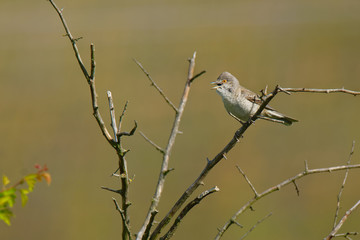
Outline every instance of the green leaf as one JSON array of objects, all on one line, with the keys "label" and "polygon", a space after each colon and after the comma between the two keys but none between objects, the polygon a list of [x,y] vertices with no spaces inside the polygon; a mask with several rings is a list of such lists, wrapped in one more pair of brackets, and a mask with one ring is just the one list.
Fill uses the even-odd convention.
[{"label": "green leaf", "polygon": [[16,196],[16,189],[14,188],[12,188],[0,193],[0,207],[12,207],[14,205]]},{"label": "green leaf", "polygon": [[3,187],[4,187],[10,183],[10,181],[7,176],[3,175]]},{"label": "green leaf", "polygon": [[39,175],[36,174],[32,174],[25,176],[24,179],[28,185],[29,188],[27,189],[31,192],[32,192],[37,180],[37,176]]},{"label": "green leaf", "polygon": [[7,208],[3,209],[0,208],[0,219],[2,220],[9,226],[11,225],[10,220],[10,219],[13,215],[12,211],[11,210]]},{"label": "green leaf", "polygon": [[30,190],[23,189],[18,190],[20,191],[20,194],[22,202],[22,204],[23,208],[26,204],[28,200],[28,198],[27,194],[31,193],[28,191]]}]

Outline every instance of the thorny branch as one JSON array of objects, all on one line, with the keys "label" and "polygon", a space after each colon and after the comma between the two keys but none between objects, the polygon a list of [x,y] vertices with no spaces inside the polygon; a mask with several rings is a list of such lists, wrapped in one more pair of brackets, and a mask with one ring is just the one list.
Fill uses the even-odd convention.
[{"label": "thorny branch", "polygon": [[240,239],[241,240],[245,238],[249,234],[260,224],[264,221],[271,216],[272,216],[272,213],[270,213],[263,218],[258,221],[257,222],[257,223],[250,228],[249,231],[244,234]]},{"label": "thorny branch", "polygon": [[318,93],[343,93],[350,94],[354,96],[360,95],[360,92],[351,90],[343,89],[345,88],[335,89],[321,89],[303,88],[282,88],[283,91],[288,92],[301,92]]},{"label": "thorny branch", "polygon": [[[147,72],[138,61],[134,60],[143,71],[157,90],[176,113],[174,122],[167,146],[164,150],[159,147],[157,149],[163,151],[163,161],[153,200],[151,204],[143,225],[137,235],[137,239],[154,239],[158,236],[163,228],[169,223],[171,219],[196,189],[201,185],[203,180],[214,166],[224,158],[226,158],[226,154],[239,142],[245,132],[260,115],[262,111],[275,96],[280,91],[287,93],[294,92],[327,93],[347,93],[355,96],[360,94],[360,92],[353,91],[342,88],[340,89],[320,89],[298,88],[281,88],[277,86],[274,91],[263,98],[263,102],[256,113],[240,128],[236,132],[231,140],[212,160],[208,160],[206,165],[194,183],[192,183],[162,220],[150,236],[150,231],[152,225],[157,212],[156,208],[159,202],[165,181],[165,176],[170,170],[168,167],[169,158],[176,136],[179,132],[179,124],[186,103],[190,88],[190,84],[205,71],[199,73],[194,76],[194,71],[196,52],[190,60],[188,76],[184,91],[178,108],[168,99],[162,91],[155,83]],[[120,194],[122,198],[122,204],[121,208],[115,202],[123,220],[123,224],[122,235],[123,239],[131,239],[129,219],[127,210],[130,205],[128,198],[128,187],[130,180],[128,176],[127,163],[125,159],[125,154],[129,151],[123,149],[121,145],[121,137],[133,135],[137,126],[136,121],[134,128],[129,132],[120,132],[122,118],[126,109],[127,104],[125,105],[124,110],[120,118],[118,128],[117,128],[114,120],[115,112],[109,101],[112,127],[114,131],[114,139],[109,133],[100,114],[97,99],[97,95],[95,85],[95,48],[93,44],[90,44],[91,62],[89,74],[83,63],[76,44],[80,38],[74,38],[71,33],[63,16],[62,11],[56,5],[53,0],[49,1],[59,16],[67,36],[71,43],[78,63],[89,85],[91,96],[91,101],[93,110],[93,114],[100,128],[102,133],[111,146],[115,149],[119,158],[119,165],[122,188],[119,190],[106,189]],[[224,227],[218,234],[221,237],[228,227],[236,222],[235,218],[242,212],[251,207],[252,203],[292,182],[295,184],[295,180],[302,177],[313,173],[342,170],[354,168],[358,168],[359,165],[340,166],[331,168],[309,170],[306,164],[305,171],[287,181],[284,182],[259,194],[255,191],[256,197],[247,203]],[[359,201],[346,213],[350,213],[359,205]],[[344,222],[348,216],[346,214],[336,227]]]},{"label": "thorny branch", "polygon": [[[335,213],[333,229],[336,227],[337,223],[338,214],[340,209],[340,202],[342,194],[343,191],[345,186],[349,171],[349,169],[347,169],[345,173],[345,174],[342,185],[341,186],[339,193],[337,197],[337,207]],[[351,150],[347,163],[347,165],[349,165],[351,161],[354,151],[355,145],[355,141],[353,141]]]},{"label": "thorny branch", "polygon": [[165,182],[165,178],[170,169],[168,168],[170,155],[172,149],[175,142],[176,137],[179,132],[179,126],[182,115],[187,101],[190,90],[191,83],[194,79],[195,60],[196,56],[196,51],[193,55],[189,60],[189,64],[187,80],[185,86],[180,102],[179,106],[177,109],[171,132],[169,138],[168,143],[164,151],[162,164],[155,192],[150,205],[147,215],[143,224],[140,230],[137,235],[137,240],[144,239],[144,234],[146,230],[152,225],[151,217],[154,211],[158,211],[156,209],[159,203],[160,199],[164,186]]},{"label": "thorny branch", "polygon": [[111,124],[114,133],[114,137],[111,136],[105,125],[100,113],[97,101],[97,94],[95,86],[95,47],[91,42],[90,47],[91,57],[90,76],[83,63],[76,43],[80,38],[75,38],[73,37],[60,9],[56,5],[53,0],[49,0],[49,1],[59,16],[66,33],[66,34],[72,45],[75,56],[82,71],[84,76],[86,79],[90,89],[91,99],[93,114],[100,128],[102,133],[110,145],[115,149],[118,156],[118,167],[119,165],[121,183],[122,189],[114,191],[109,188],[103,188],[117,193],[121,195],[122,204],[120,208],[115,200],[115,203],[117,208],[121,215],[123,225],[122,232],[122,240],[131,239],[130,225],[128,212],[128,208],[131,204],[128,199],[129,185],[130,180],[129,179],[127,167],[127,162],[124,155],[129,151],[123,149],[121,142],[121,136],[125,135],[129,136],[134,134],[137,126],[135,121],[135,126],[130,133],[124,132],[125,133],[120,132],[122,118],[126,109],[126,106],[120,118],[119,127],[117,129],[115,118],[115,110],[111,93],[109,90],[107,94],[109,102],[111,120]]},{"label": "thorny branch", "polygon": [[[337,236],[336,235],[336,234],[342,226],[349,216],[360,204],[360,200],[354,204],[345,214],[339,222],[334,228],[330,234],[325,238],[323,239],[325,240],[329,240]],[[359,234],[355,232],[355,233],[351,235],[356,235]],[[343,235],[342,233],[341,235]]]},{"label": "thorny branch", "polygon": [[175,106],[165,94],[162,90],[156,83],[152,78],[151,76],[142,65],[142,64],[135,59],[133,59],[136,64],[137,64],[147,77],[150,81],[151,82],[151,86],[154,86],[155,88],[160,94],[173,110],[174,110],[177,114],[179,110],[175,107]]},{"label": "thorny branch", "polygon": [[156,238],[160,233],[163,228],[169,223],[172,218],[185,202],[197,188],[201,185],[203,180],[207,175],[212,168],[223,159],[226,154],[233,148],[243,135],[243,134],[254,122],[258,117],[262,111],[266,106],[274,97],[280,90],[280,88],[276,87],[273,92],[272,92],[265,97],[263,102],[256,113],[245,123],[244,123],[242,127],[236,131],[232,139],[212,160],[208,160],[206,165],[198,177],[188,188],[182,195],[167,214],[161,221],[153,232],[150,238],[152,240],[156,239]]},{"label": "thorny branch", "polygon": [[285,186],[292,183],[294,181],[311,174],[326,173],[331,173],[331,172],[344,170],[351,169],[360,168],[360,164],[355,164],[357,165],[350,165],[338,166],[326,168],[312,169],[308,169],[306,164],[305,170],[294,176],[270,188],[269,188],[251,199],[236,212],[225,224],[219,231],[215,239],[216,240],[220,239],[228,228],[233,224],[237,217],[248,209],[252,207],[253,204],[261,199],[266,196],[274,192],[278,191]]},{"label": "thorny branch", "polygon": [[214,188],[207,190],[194,199],[185,206],[176,219],[174,223],[167,233],[162,237],[161,236],[160,240],[166,240],[171,238],[176,230],[179,224],[182,220],[192,208],[198,204],[206,197],[211,194],[219,191],[219,189],[216,185]]}]

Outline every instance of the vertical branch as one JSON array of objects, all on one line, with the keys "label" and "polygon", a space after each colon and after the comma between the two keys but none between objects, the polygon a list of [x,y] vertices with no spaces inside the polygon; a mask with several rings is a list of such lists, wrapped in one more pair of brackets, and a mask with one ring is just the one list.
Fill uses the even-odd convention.
[{"label": "vertical branch", "polygon": [[175,142],[176,137],[179,132],[179,126],[181,119],[188,97],[190,89],[191,81],[193,78],[193,76],[195,65],[196,52],[195,51],[191,59],[189,59],[189,67],[187,79],[177,112],[175,117],[170,135],[167,146],[163,155],[163,159],[158,181],[154,195],[146,217],[144,222],[140,230],[137,235],[137,240],[143,239],[144,233],[148,225],[153,223],[150,220],[153,212],[155,211],[159,203],[164,186],[166,174],[169,172],[169,160],[172,148]]},{"label": "vertical branch", "polygon": [[[135,126],[130,133],[124,132],[125,133],[120,132],[122,118],[126,109],[126,105],[120,118],[119,127],[118,129],[116,125],[115,112],[111,92],[108,90],[108,96],[111,119],[111,123],[114,133],[114,140],[110,135],[101,116],[97,100],[97,94],[95,86],[95,49],[94,44],[90,45],[91,56],[90,57],[91,64],[90,69],[90,75],[84,65],[77,47],[76,43],[80,38],[75,39],[72,35],[60,9],[56,5],[53,0],[49,0],[49,1],[59,16],[66,33],[66,34],[72,45],[75,56],[82,71],[84,76],[86,79],[90,89],[92,109],[93,109],[93,114],[100,128],[102,133],[110,145],[116,150],[118,157],[118,163],[120,172],[120,176],[122,188],[119,190],[113,191],[121,195],[122,203],[120,208],[115,199],[114,202],[121,216],[123,225],[122,232],[122,240],[131,239],[130,226],[129,222],[128,207],[132,204],[128,201],[129,183],[129,179],[127,167],[127,162],[124,155],[129,151],[123,149],[121,145],[121,136],[130,136],[134,134],[137,126],[135,121]],[[103,188],[108,190],[108,188]]]},{"label": "vertical branch", "polygon": [[66,35],[70,41],[72,45],[75,56],[82,71],[84,76],[89,84],[90,89],[92,106],[93,110],[93,114],[104,136],[108,142],[112,145],[112,138],[107,129],[102,118],[98,109],[97,97],[95,85],[95,48],[93,44],[90,45],[91,57],[91,75],[89,75],[84,65],[77,47],[76,43],[78,39],[75,39],[72,35],[68,26],[63,16],[62,11],[56,5],[53,0],[49,0],[49,1],[59,16],[66,33]]},{"label": "vertical branch", "polygon": [[[345,174],[342,185],[341,186],[339,193],[337,197],[337,207],[335,213],[333,229],[334,230],[335,226],[336,228],[338,215],[340,208],[340,202],[343,190],[344,190],[345,184],[348,176],[349,170],[348,168],[345,173]],[[353,141],[351,150],[347,163],[347,165],[351,165],[350,164],[352,158],[353,152],[354,154],[355,141]]]},{"label": "vertical branch", "polygon": [[54,0],[49,0],[49,1],[58,14],[60,18],[64,28],[66,32],[66,36],[68,37],[71,42],[76,58],[82,71],[88,82],[90,81],[90,77],[83,63],[77,47],[76,42],[82,38],[74,39],[72,35],[62,14],[62,10],[59,9],[53,1]]},{"label": "vertical branch", "polygon": [[114,136],[114,141],[117,142],[118,142],[117,135],[118,132],[116,123],[115,110],[113,102],[112,95],[110,91],[107,91],[107,95],[109,104],[110,114],[111,122],[111,126],[113,130]]}]

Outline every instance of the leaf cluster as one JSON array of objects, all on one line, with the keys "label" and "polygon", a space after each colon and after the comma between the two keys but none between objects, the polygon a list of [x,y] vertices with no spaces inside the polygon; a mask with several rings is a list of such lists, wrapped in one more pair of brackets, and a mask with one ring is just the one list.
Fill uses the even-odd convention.
[{"label": "leaf cluster", "polygon": [[[9,178],[5,175],[3,175],[2,180],[2,188],[0,192],[0,220],[4,221],[7,225],[11,225],[10,218],[14,216],[12,209],[15,203],[16,197],[17,199],[17,194],[20,194],[22,205],[24,207],[28,200],[28,194],[33,191],[36,183],[41,181],[44,179],[49,185],[51,182],[51,176],[48,172],[48,168],[45,164],[42,168],[40,165],[35,165],[37,172],[25,176],[13,185],[9,186],[10,182]],[[23,184],[26,183],[26,185]]]}]

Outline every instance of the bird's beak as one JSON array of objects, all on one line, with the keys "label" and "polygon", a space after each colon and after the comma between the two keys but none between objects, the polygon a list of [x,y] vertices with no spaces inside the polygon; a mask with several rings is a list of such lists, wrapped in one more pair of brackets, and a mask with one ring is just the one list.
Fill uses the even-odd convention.
[{"label": "bird's beak", "polygon": [[211,82],[212,85],[216,85],[210,89],[215,90],[221,86],[217,85],[217,84],[216,80],[215,82]]}]

